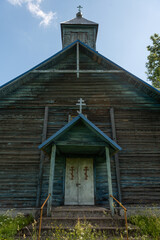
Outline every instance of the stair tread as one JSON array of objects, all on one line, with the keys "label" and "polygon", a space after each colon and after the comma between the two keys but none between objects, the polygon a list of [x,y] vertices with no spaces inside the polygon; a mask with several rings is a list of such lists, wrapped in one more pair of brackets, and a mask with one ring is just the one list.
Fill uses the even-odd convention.
[{"label": "stair tread", "polygon": [[110,210],[103,208],[54,208],[56,209],[52,209],[52,213],[55,212],[59,212],[63,211],[61,212],[71,211],[76,212],[87,211],[85,212],[89,211],[96,212],[96,211],[100,212],[98,211],[102,212],[106,211],[104,212],[112,212]]},{"label": "stair tread", "polygon": [[[93,229],[106,230],[118,230],[116,229],[121,230],[123,230],[127,228],[125,227],[119,226],[121,227],[113,226],[103,227],[95,226],[90,227]],[[42,226],[41,230],[42,228],[42,230],[45,229],[43,230],[57,229],[56,225],[55,227],[53,226]],[[65,229],[63,230],[68,229],[74,229],[74,227],[65,227],[61,226],[63,227],[57,227],[60,229]],[[131,228],[130,229],[131,231]]]},{"label": "stair tread", "polygon": [[105,216],[103,217],[84,217],[86,216],[82,217],[69,217],[65,216],[67,217],[43,217],[43,220],[73,220],[71,219],[75,220],[79,220],[77,219],[82,220],[88,220],[86,219],[91,220],[102,220],[100,219],[104,220],[106,219],[109,220],[114,220],[112,221],[117,220],[124,220],[124,218],[120,217],[118,217],[114,218]]}]

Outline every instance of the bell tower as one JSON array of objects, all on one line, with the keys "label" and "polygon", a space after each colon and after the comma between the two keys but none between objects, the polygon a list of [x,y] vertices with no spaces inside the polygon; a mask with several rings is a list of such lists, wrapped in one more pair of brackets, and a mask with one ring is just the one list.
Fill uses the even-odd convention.
[{"label": "bell tower", "polygon": [[64,22],[61,23],[61,30],[62,44],[62,48],[64,48],[73,42],[79,39],[81,41],[90,47],[94,49],[96,49],[96,42],[98,30],[98,24],[94,22],[88,20],[84,18],[83,17],[81,10],[82,7],[80,5],[78,8],[79,10],[76,15],[76,18],[73,19],[68,21]]}]

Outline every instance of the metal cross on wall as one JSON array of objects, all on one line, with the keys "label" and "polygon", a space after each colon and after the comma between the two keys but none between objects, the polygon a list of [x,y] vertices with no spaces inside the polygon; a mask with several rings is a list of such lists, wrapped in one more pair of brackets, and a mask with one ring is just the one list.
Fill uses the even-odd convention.
[{"label": "metal cross on wall", "polygon": [[85,180],[88,180],[88,173],[87,173],[89,170],[88,166],[84,166],[86,167],[82,170],[84,170]]},{"label": "metal cross on wall", "polygon": [[80,115],[82,112],[82,107],[86,105],[84,102],[85,101],[81,98],[77,101],[79,102],[75,105],[77,105],[81,108],[80,109],[79,111],[77,111]]},{"label": "metal cross on wall", "polygon": [[71,180],[74,180],[74,170],[75,170],[73,166],[72,165],[70,169],[71,175]]}]

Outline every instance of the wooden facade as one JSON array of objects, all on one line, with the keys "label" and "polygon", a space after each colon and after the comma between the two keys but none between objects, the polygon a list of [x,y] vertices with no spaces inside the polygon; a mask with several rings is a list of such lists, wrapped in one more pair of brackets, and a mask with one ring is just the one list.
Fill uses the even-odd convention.
[{"label": "wooden facade", "polygon": [[[92,158],[94,170],[94,204],[108,206],[109,202],[109,177],[105,146],[98,147],[98,145],[85,149],[85,144],[81,147],[74,148],[68,144],[72,137],[75,141],[81,136],[86,136],[87,141],[91,143],[93,139],[92,135],[82,124],[78,125],[78,130],[74,129],[65,136],[66,145],[62,147],[57,145],[53,163],[51,166],[51,153],[47,154],[39,150],[38,146],[66,125],[70,116],[78,116],[76,102],[82,97],[87,105],[83,107],[83,114],[88,117],[86,118],[123,149],[110,158],[111,178],[113,195],[121,200],[123,204],[160,204],[160,92],[115,64],[92,49],[78,39],[61,51],[21,76],[1,87],[0,92],[0,172],[0,207],[35,207],[40,205],[48,195],[49,181],[53,178],[52,201],[51,205],[64,205],[65,189],[66,158]],[[54,174],[50,166],[54,167]]]}]

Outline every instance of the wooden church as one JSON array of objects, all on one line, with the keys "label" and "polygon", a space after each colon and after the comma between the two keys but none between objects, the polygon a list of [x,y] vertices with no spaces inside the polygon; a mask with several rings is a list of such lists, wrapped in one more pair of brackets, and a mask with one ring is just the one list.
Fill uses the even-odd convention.
[{"label": "wooden church", "polygon": [[160,92],[145,82],[125,70],[96,51],[96,41],[98,30],[98,24],[83,18],[80,10],[74,19],[61,23],[62,50],[38,65],[4,85],[0,89],[0,203],[0,208],[30,208],[39,207],[51,192],[51,196],[48,205],[48,211],[54,206],[73,205],[95,205],[113,208],[113,202],[111,194],[126,206],[141,204],[145,205],[160,204]]}]

